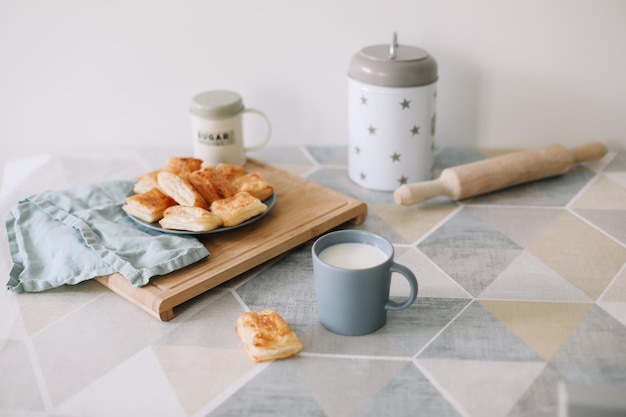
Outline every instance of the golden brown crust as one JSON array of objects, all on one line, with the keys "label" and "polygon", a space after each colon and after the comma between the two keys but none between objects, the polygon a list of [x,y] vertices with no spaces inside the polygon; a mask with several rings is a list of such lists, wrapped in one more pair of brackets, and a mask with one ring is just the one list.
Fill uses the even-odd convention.
[{"label": "golden brown crust", "polygon": [[215,168],[217,172],[227,179],[228,181],[232,181],[232,180],[245,174],[245,168],[240,166],[222,163],[219,163]]},{"label": "golden brown crust", "polygon": [[[221,226],[229,227],[238,225],[265,212],[268,208],[262,201],[271,196],[274,190],[258,173],[247,174],[244,167],[222,163],[214,167],[209,166],[202,168],[202,160],[197,158],[169,157],[161,170],[148,172],[139,175],[133,189],[135,194],[122,208],[133,216],[149,222],[154,222],[163,218],[165,209],[176,205],[187,208],[170,210],[170,218],[164,221],[161,228],[195,231],[208,231]],[[143,194],[152,195],[156,202],[145,201]],[[200,211],[191,209],[195,207],[208,211],[208,215]],[[215,227],[218,217],[222,223]]]},{"label": "golden brown crust", "polygon": [[156,188],[153,188],[147,192],[130,196],[125,199],[125,204],[121,207],[124,211],[133,216],[150,223],[157,221],[163,217],[163,212],[169,207],[176,205],[176,201],[166,195]]},{"label": "golden brown crust", "polygon": [[185,179],[188,179],[189,174],[200,169],[202,164],[202,160],[201,159],[185,157],[171,157],[167,159],[165,164],[162,170],[176,174]]},{"label": "golden brown crust", "polygon": [[233,180],[233,185],[238,192],[244,191],[261,200],[264,200],[272,195],[273,191],[273,187],[268,184],[258,173],[252,172],[239,177]]},{"label": "golden brown crust", "polygon": [[221,226],[224,223],[220,217],[206,210],[199,207],[175,205],[168,208],[164,211],[163,216],[159,223],[164,229],[200,232],[213,230]]},{"label": "golden brown crust", "polygon": [[188,181],[176,174],[166,171],[160,171],[157,176],[159,189],[165,194],[172,197],[179,205],[200,207],[205,209],[209,208],[208,204],[202,196]]},{"label": "golden brown crust", "polygon": [[159,171],[152,171],[140,175],[137,177],[137,181],[133,189],[134,193],[140,194],[149,191],[153,188],[156,188],[158,185],[157,176]]},{"label": "golden brown crust", "polygon": [[257,198],[252,196],[246,192],[241,192],[231,197],[214,201],[210,207],[210,211],[220,216],[224,222],[224,226],[235,226],[253,217],[263,213],[267,210],[267,206]]},{"label": "golden brown crust", "polygon": [[284,358],[295,355],[301,351],[303,347],[301,342],[293,331],[279,314],[272,310],[267,309],[259,312],[249,312],[241,314],[236,323],[235,330],[242,341],[249,355],[257,362]]},{"label": "golden brown crust", "polygon": [[214,201],[234,196],[235,194],[235,189],[226,178],[219,173],[216,169],[210,166],[207,166],[189,175],[189,182],[193,185],[209,204],[210,204]]}]

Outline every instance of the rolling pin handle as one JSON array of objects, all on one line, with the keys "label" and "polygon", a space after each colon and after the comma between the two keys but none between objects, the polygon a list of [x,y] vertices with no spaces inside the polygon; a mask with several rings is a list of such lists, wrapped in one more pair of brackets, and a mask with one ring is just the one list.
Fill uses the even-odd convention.
[{"label": "rolling pin handle", "polygon": [[427,200],[442,195],[449,195],[450,191],[446,183],[440,179],[403,185],[396,189],[393,194],[394,200],[398,205],[410,205]]},{"label": "rolling pin handle", "polygon": [[595,141],[597,142],[591,142],[577,147],[570,150],[571,160],[572,158],[572,163],[588,161],[595,161],[600,159],[604,157],[608,150],[605,144]]}]

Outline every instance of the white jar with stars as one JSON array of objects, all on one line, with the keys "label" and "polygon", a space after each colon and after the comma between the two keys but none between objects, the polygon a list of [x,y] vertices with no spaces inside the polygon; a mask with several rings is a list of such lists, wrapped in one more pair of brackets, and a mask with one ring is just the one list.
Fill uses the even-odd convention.
[{"label": "white jar with stars", "polygon": [[431,180],[433,167],[436,113],[437,63],[424,49],[398,44],[395,33],[390,45],[376,45],[365,47],[352,57],[348,74],[348,174],[352,181],[368,189],[384,191],[393,191],[403,184]]}]

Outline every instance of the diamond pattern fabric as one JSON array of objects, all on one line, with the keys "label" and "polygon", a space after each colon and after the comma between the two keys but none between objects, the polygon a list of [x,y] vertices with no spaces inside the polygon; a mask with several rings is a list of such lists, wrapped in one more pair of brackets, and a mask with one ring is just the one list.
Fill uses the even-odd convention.
[{"label": "diamond pattern fabric", "polygon": [[[389,313],[387,324],[377,332],[361,337],[338,336],[325,330],[317,320],[311,254],[312,240],[178,307],[173,321],[161,323],[94,281],[34,294],[0,294],[0,416],[162,416],[175,417],[295,415],[328,417],[409,416],[490,417],[553,416],[558,414],[558,384],[563,381],[590,387],[626,389],[626,152],[612,152],[599,162],[580,164],[564,175],[457,202],[441,197],[410,207],[396,206],[390,193],[365,190],[347,179],[345,147],[286,148],[262,150],[253,157],[367,202],[369,211],[365,224],[340,226],[372,231],[393,241],[396,260],[415,272],[421,287],[417,301],[406,310]],[[235,320],[242,312],[274,308],[298,334],[305,350],[289,359],[257,364],[250,359],[234,331]],[[80,177],[82,181],[97,181],[112,174],[105,166],[127,167],[121,163],[52,157],[22,161],[28,172],[18,177],[21,185],[29,185],[29,178],[47,172],[46,183],[53,184],[56,178]],[[436,174],[446,167],[482,159],[492,154],[475,149],[441,149],[436,154]],[[16,188],[5,181],[0,192],[0,208],[5,214],[16,201]],[[402,299],[409,292],[404,280],[393,277],[390,296]],[[139,166],[146,167],[164,160],[164,155],[149,154]],[[95,165],[104,168],[92,177],[79,175]],[[0,265],[6,278],[9,268],[5,259]]]}]

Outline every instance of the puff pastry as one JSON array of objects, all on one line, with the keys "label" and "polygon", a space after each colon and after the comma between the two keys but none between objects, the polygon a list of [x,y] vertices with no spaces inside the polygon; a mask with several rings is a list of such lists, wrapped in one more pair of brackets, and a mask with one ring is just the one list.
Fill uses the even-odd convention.
[{"label": "puff pastry", "polygon": [[140,194],[149,191],[153,188],[156,188],[158,185],[157,176],[159,171],[154,171],[142,174],[137,177],[137,181],[134,186],[133,190],[136,194]]},{"label": "puff pastry", "polygon": [[231,197],[236,193],[235,189],[231,183],[213,167],[207,166],[189,175],[189,182],[193,185],[210,205],[213,201]]},{"label": "puff pastry", "polygon": [[267,309],[259,312],[248,312],[241,314],[236,323],[235,330],[237,334],[242,341],[249,355],[257,362],[266,361],[289,357],[298,353],[304,348],[297,336],[280,315],[272,310]]},{"label": "puff pastry", "polygon": [[188,179],[189,174],[200,169],[202,164],[202,160],[201,159],[185,157],[169,157],[166,162],[162,170],[176,174],[185,179]]},{"label": "puff pastry", "polygon": [[219,163],[215,168],[217,172],[227,179],[228,181],[232,181],[232,180],[245,174],[245,168],[240,166],[229,164],[223,163]]},{"label": "puff pastry", "polygon": [[125,199],[125,204],[121,207],[124,211],[133,216],[150,223],[154,222],[162,218],[165,210],[169,207],[176,205],[176,201],[164,194],[157,188],[153,188],[147,192],[130,196]]},{"label": "puff pastry", "polygon": [[205,209],[209,208],[208,204],[201,194],[186,180],[178,175],[167,171],[160,171],[157,176],[158,182],[158,186],[162,192],[175,200],[180,205],[200,207]]},{"label": "puff pastry", "polygon": [[219,227],[223,224],[221,217],[199,207],[175,205],[168,208],[163,212],[163,217],[159,222],[162,228],[167,229],[200,232],[213,230]]},{"label": "puff pastry", "polygon": [[211,203],[210,207],[210,211],[222,218],[224,222],[224,226],[235,226],[253,217],[263,213],[267,210],[267,206],[257,198],[252,196],[246,192],[241,192],[229,198],[217,200]]},{"label": "puff pastry", "polygon": [[268,184],[259,174],[253,172],[238,177],[233,180],[233,185],[238,192],[245,191],[261,200],[264,200],[272,195],[273,191],[273,187]]}]

